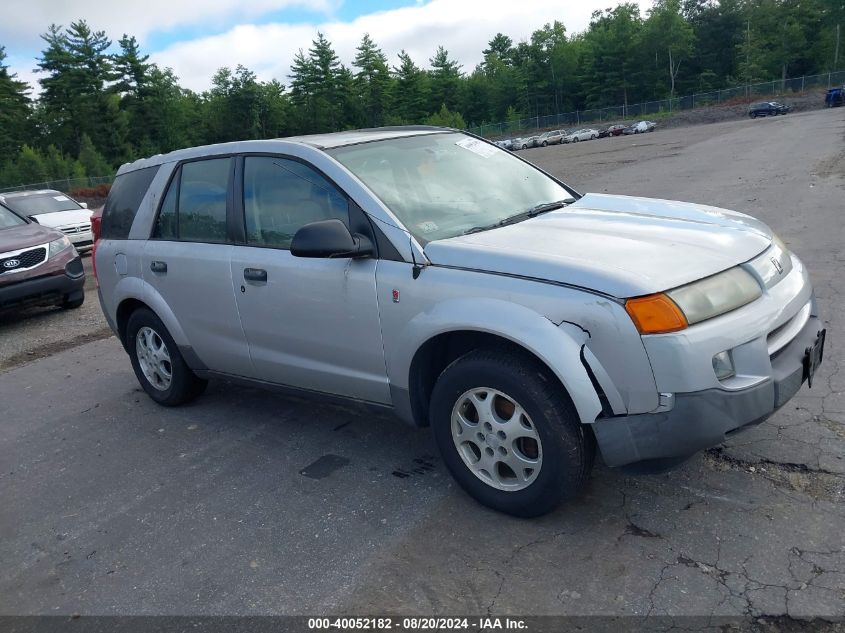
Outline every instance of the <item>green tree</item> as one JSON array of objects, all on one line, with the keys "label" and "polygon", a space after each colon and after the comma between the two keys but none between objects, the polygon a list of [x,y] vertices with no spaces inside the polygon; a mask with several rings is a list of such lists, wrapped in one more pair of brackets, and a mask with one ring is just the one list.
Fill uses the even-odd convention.
[{"label": "green tree", "polygon": [[398,54],[399,66],[393,69],[395,81],[393,87],[394,94],[392,99],[393,109],[392,123],[399,123],[410,124],[423,122],[427,115],[430,90],[428,75],[417,66],[406,52],[403,50]]},{"label": "green tree", "polygon": [[42,87],[39,109],[47,137],[62,150],[75,153],[81,150],[82,136],[87,134],[96,145],[102,148],[109,160],[119,161],[125,154],[127,129],[126,119],[110,97],[111,93],[105,90],[105,84],[113,79],[112,59],[106,51],[112,44],[104,32],[92,30],[84,20],[73,22],[64,32],[58,25],[51,25],[42,38],[48,44],[38,61],[38,71],[46,75],[39,81]]},{"label": "green tree", "polygon": [[342,123],[343,106],[346,99],[342,93],[343,75],[341,64],[330,43],[323,34],[318,32],[317,39],[313,41],[307,57],[301,49],[295,56],[291,71],[291,100],[298,109],[300,131],[325,132],[341,129]]},{"label": "green tree", "polygon": [[462,78],[461,67],[455,60],[450,59],[448,51],[442,46],[438,46],[434,56],[430,60],[431,69],[430,74],[430,111],[435,110],[443,104],[450,108],[454,108],[458,104]]},{"label": "green tree", "polygon": [[693,52],[694,34],[692,28],[682,15],[680,0],[656,0],[650,10],[645,25],[645,33],[650,49],[654,52],[656,69],[662,65],[665,70],[657,73],[668,79],[670,99],[674,99],[676,92],[676,85],[681,66],[684,62],[688,62]]},{"label": "green tree", "polygon": [[115,171],[105,158],[98,152],[91,139],[88,135],[83,133],[81,139],[78,160],[88,176],[109,176]]},{"label": "green tree", "polygon": [[27,145],[23,145],[17,157],[16,163],[17,171],[17,176],[21,180],[21,184],[32,184],[44,182],[47,177],[47,172],[43,158],[38,150],[32,148]]},{"label": "green tree", "polygon": [[365,33],[357,49],[357,53],[352,65],[358,69],[354,77],[355,92],[364,114],[365,125],[374,127],[383,125],[386,113],[390,108],[389,100],[391,80],[386,57],[380,48],[374,43],[369,34]]},{"label": "green tree", "polygon": [[20,148],[28,139],[31,135],[31,116],[29,95],[29,86],[24,82],[17,80],[16,74],[10,73],[8,67],[3,63],[6,58],[5,48],[0,45],[0,156],[8,156],[16,154]]},{"label": "green tree", "polygon": [[439,111],[429,116],[426,122],[428,125],[447,127],[461,129],[466,129],[466,124],[462,116],[459,112],[452,112],[443,103]]}]

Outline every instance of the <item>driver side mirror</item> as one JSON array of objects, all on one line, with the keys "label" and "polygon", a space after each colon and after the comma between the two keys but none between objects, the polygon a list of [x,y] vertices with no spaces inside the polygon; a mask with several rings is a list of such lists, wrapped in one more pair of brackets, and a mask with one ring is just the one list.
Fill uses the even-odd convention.
[{"label": "driver side mirror", "polygon": [[352,234],[344,223],[337,219],[331,219],[309,223],[297,230],[293,237],[290,248],[291,254],[296,257],[313,258],[360,258],[372,256],[374,250],[373,245],[367,237],[360,234]]}]

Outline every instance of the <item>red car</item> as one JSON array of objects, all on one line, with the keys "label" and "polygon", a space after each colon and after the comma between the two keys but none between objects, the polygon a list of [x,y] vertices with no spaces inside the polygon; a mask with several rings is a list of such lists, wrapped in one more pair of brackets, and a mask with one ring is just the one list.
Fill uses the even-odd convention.
[{"label": "red car", "polygon": [[613,136],[617,136],[622,135],[625,128],[625,125],[616,124],[610,126],[605,129],[601,130],[599,134],[599,138],[603,138]]},{"label": "red car", "polygon": [[85,273],[78,253],[68,238],[60,231],[43,226],[17,214],[7,207],[0,204],[0,310],[31,305],[55,305],[68,309],[78,308],[83,304]]}]

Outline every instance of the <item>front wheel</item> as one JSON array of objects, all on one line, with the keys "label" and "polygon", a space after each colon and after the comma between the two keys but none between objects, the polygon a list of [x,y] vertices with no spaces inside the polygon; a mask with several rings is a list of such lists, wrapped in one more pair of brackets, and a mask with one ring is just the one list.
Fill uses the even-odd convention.
[{"label": "front wheel", "polygon": [[587,484],[595,453],[595,444],[591,433],[581,424],[573,404],[559,383],[548,375],[547,370],[531,357],[522,353],[493,349],[481,349],[469,353],[450,364],[438,378],[431,397],[430,416],[436,442],[448,469],[463,489],[481,503],[499,511],[517,516],[532,517],[547,513],[564,501],[577,496]]},{"label": "front wheel", "polygon": [[542,147],[547,147],[548,144],[547,141],[543,141],[542,143]]},{"label": "front wheel", "polygon": [[126,341],[133,369],[139,382],[148,395],[157,403],[167,406],[176,406],[193,400],[205,390],[207,382],[196,376],[186,364],[178,348],[161,320],[150,310],[142,308],[132,313],[127,324]]},{"label": "front wheel", "polygon": [[597,138],[596,135],[591,135],[591,140],[595,140]]}]

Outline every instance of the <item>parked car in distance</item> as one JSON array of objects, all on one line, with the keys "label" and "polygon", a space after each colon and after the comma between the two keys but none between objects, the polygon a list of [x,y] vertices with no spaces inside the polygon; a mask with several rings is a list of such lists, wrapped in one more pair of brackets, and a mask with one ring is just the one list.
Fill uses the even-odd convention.
[{"label": "parked car in distance", "polygon": [[753,104],[749,108],[748,113],[751,118],[755,118],[763,116],[773,116],[786,114],[791,110],[790,106],[777,102],[762,102]]},{"label": "parked car in distance", "polygon": [[96,269],[96,257],[95,259],[97,242],[99,240],[103,210],[103,206],[100,206],[92,211],[90,218],[91,224],[93,243],[91,254],[92,269],[95,279],[97,274]]},{"label": "parked car in distance", "polygon": [[561,144],[563,137],[567,134],[566,130],[560,129],[562,130],[552,130],[542,133],[538,138],[537,145],[544,147],[553,144]]},{"label": "parked car in distance", "polygon": [[635,123],[628,127],[623,129],[622,133],[626,135],[635,134],[639,134],[653,131],[656,127],[657,123],[650,121],[640,121]]},{"label": "parked car in distance", "polygon": [[513,146],[513,141],[510,139],[501,139],[493,142],[500,148],[508,150],[512,150]]},{"label": "parked car in distance", "polygon": [[80,204],[62,192],[51,190],[39,190],[35,191],[22,191],[0,194],[0,203],[4,204],[18,214],[27,217],[38,224],[59,230],[66,235],[78,251],[90,250],[93,244],[93,237],[91,231],[90,214],[85,203]]},{"label": "parked car in distance", "polygon": [[514,150],[521,149],[523,150],[537,146],[537,142],[539,137],[535,135],[536,136],[523,137],[515,138],[512,143]]},{"label": "parked car in distance", "polygon": [[599,131],[591,128],[584,128],[582,129],[576,130],[564,136],[562,140],[563,143],[570,143],[588,140],[597,139],[599,136]]},{"label": "parked car in distance", "polygon": [[845,86],[830,88],[825,95],[825,103],[827,107],[837,107],[845,105]]},{"label": "parked car in distance", "polygon": [[650,469],[674,465],[701,449],[722,443],[726,435],[760,422],[793,397],[821,363],[825,336],[806,267],[763,222],[742,213],[696,204],[613,195],[583,194],[497,146],[452,129],[411,126],[205,146],[160,155],[121,166],[105,206],[96,254],[101,303],[107,321],[122,343],[142,388],[156,403],[172,406],[192,400],[213,377],[379,406],[413,425],[431,426],[446,467],[469,494],[490,507],[523,517],[543,514],[585,488],[597,446],[610,467],[640,463]]},{"label": "parked car in distance", "polygon": [[0,311],[34,305],[50,306],[56,305],[66,309],[78,308],[83,304],[85,273],[79,256],[69,239],[59,231],[38,224],[16,213],[0,202]]},{"label": "parked car in distance", "polygon": [[617,136],[622,135],[624,130],[626,126],[621,124],[615,124],[607,127],[599,131],[599,138],[604,138],[612,136]]}]

